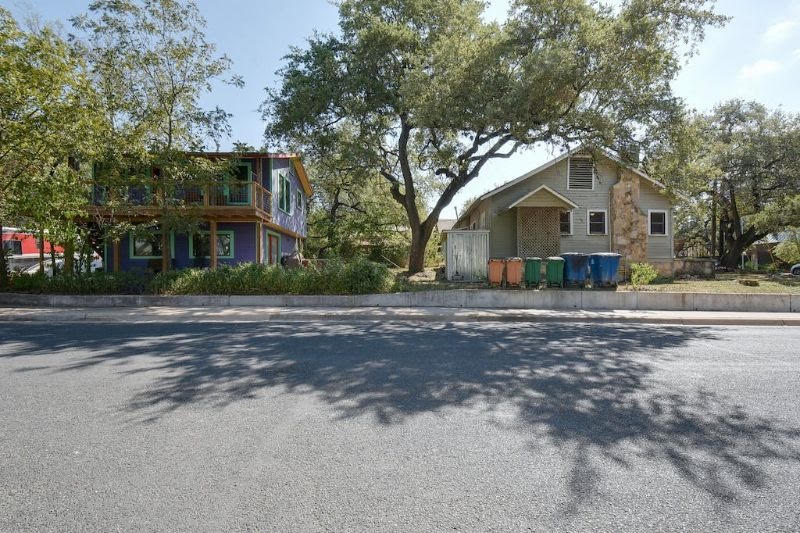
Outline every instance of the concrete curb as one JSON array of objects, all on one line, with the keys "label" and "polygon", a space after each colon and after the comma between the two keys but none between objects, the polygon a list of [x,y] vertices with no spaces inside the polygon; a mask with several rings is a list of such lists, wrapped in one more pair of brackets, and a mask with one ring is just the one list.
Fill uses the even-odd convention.
[{"label": "concrete curb", "polygon": [[597,290],[520,290],[456,289],[384,294],[350,295],[197,295],[175,296],[137,295],[56,295],[0,293],[0,307],[40,307],[63,308],[74,307],[97,308],[126,307],[229,307],[327,307],[342,308],[375,307],[400,307],[423,308],[430,307],[496,309],[597,310],[665,311],[788,312],[800,313],[800,294],[792,294],[621,292]]},{"label": "concrete curb", "polygon": [[371,322],[403,321],[410,322],[509,322],[540,323],[547,322],[636,323],[680,325],[796,326],[800,326],[800,315],[789,313],[731,313],[709,312],[607,310],[609,311],[506,309],[496,310],[433,307],[421,308],[399,307],[392,308],[364,307],[339,308],[231,307],[194,308],[178,307],[61,309],[45,308],[24,308],[0,309],[0,322],[23,322],[72,323],[87,322],[110,323],[253,323],[298,321],[307,322],[331,320],[352,322],[356,321]]}]

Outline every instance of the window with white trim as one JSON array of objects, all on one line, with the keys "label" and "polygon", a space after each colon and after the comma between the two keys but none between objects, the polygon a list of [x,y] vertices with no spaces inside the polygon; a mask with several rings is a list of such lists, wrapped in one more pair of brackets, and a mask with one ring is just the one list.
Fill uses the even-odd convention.
[{"label": "window with white trim", "polygon": [[667,210],[648,210],[648,234],[652,236],[665,236],[668,234],[667,221]]},{"label": "window with white trim", "polygon": [[571,156],[568,161],[568,179],[567,188],[570,190],[594,190],[594,165],[591,156]]},{"label": "window with white trim", "polygon": [[561,235],[572,235],[572,211],[561,211],[559,215],[560,217],[559,224],[560,222],[560,231]]},{"label": "window with white trim", "polygon": [[607,235],[607,216],[606,210],[588,210],[587,215],[587,235]]}]

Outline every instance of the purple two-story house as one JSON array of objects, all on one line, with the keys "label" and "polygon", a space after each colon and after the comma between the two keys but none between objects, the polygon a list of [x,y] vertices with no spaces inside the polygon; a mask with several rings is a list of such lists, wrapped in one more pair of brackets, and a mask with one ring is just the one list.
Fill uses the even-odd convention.
[{"label": "purple two-story house", "polygon": [[[231,153],[219,152],[203,152],[201,156],[217,159],[236,158],[234,177],[223,185],[187,192],[184,201],[200,208],[202,223],[199,230],[191,234],[173,232],[168,237],[172,268],[205,267],[215,268],[219,265],[249,262],[277,265],[282,257],[301,249],[307,230],[307,201],[312,191],[306,172],[298,155],[266,152]],[[105,267],[107,271],[144,270],[159,271],[161,267],[163,237],[157,233],[150,237],[138,237],[133,232],[105,245]],[[115,217],[136,222],[145,222],[156,215],[157,209],[149,200],[147,195],[142,195],[141,201],[135,202],[123,213],[114,213]],[[96,216],[103,217],[109,209],[104,203],[104,194],[95,187],[92,210]]]}]

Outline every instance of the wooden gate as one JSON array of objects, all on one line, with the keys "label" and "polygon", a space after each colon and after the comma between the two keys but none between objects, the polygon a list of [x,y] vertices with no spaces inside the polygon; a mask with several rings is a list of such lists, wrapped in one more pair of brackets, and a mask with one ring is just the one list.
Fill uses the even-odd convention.
[{"label": "wooden gate", "polygon": [[446,236],[446,279],[453,281],[477,281],[487,279],[487,265],[489,257],[489,230],[450,230],[445,232]]}]

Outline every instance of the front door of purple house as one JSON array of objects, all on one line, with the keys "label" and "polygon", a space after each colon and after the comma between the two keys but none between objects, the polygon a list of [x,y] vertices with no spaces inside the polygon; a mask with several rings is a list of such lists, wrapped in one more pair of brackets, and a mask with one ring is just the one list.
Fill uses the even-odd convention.
[{"label": "front door of purple house", "polygon": [[268,256],[268,264],[274,265],[278,264],[279,258],[279,239],[276,235],[268,234],[268,244],[267,248]]}]

